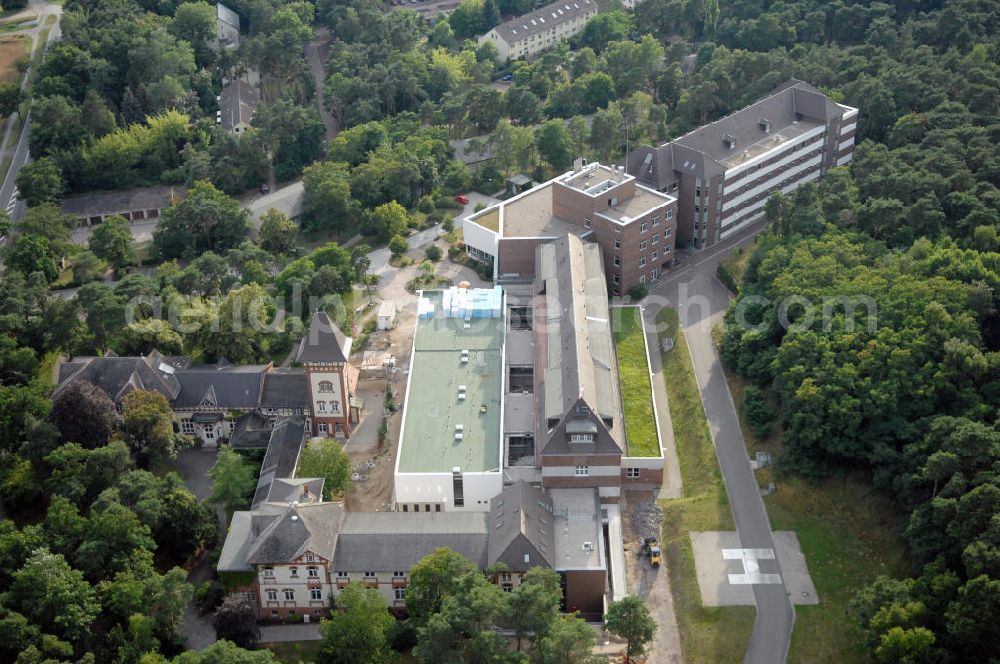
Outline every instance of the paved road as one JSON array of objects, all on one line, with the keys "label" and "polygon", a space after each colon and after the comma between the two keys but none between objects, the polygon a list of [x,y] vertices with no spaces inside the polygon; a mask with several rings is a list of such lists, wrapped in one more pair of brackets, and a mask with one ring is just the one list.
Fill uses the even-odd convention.
[{"label": "paved road", "polygon": [[[9,168],[0,187],[0,209],[6,209],[14,220],[20,219],[24,212],[25,207],[23,202],[16,198],[15,181],[21,169],[29,159],[27,138],[29,134],[31,118],[29,113],[25,118],[20,136]],[[32,0],[27,8],[38,15],[36,26],[21,34],[31,34],[33,42],[32,52],[29,57],[34,61],[34,51],[40,47],[46,49],[61,37],[61,22],[62,6],[41,0]],[[37,43],[43,27],[50,14],[57,17],[43,46]],[[29,67],[22,80],[22,91],[33,74],[33,67]],[[13,118],[9,118],[7,132],[13,125]],[[6,145],[8,137],[5,131],[2,144]]]},{"label": "paved road", "polygon": [[[759,226],[741,234],[721,248],[714,248],[687,258],[686,263],[654,290],[654,295],[667,298],[670,304],[678,307],[703,402],[742,548],[774,549],[771,527],[756,479],[751,468],[736,409],[711,337],[711,327],[721,321],[732,296],[715,277],[716,266],[736,244],[751,241]],[[757,584],[753,586],[757,612],[752,635],[744,661],[749,664],[779,664],[786,660],[794,619],[794,611],[784,584]],[[760,561],[761,573],[780,573],[778,561]]]},{"label": "paved road", "polygon": [[324,90],[326,79],[326,74],[324,68],[324,62],[330,51],[331,36],[328,29],[324,27],[314,29],[314,39],[306,47],[305,52],[314,80],[316,95],[316,101],[323,121],[326,128],[325,137],[328,141],[332,139],[337,135],[339,128],[336,120],[328,110],[324,102]]},{"label": "paved road", "polygon": [[304,188],[302,181],[297,181],[263,196],[256,196],[252,199],[243,201],[242,206],[249,211],[256,226],[259,226],[262,215],[272,208],[280,210],[290,217],[294,218],[299,216],[302,211],[302,203]]}]

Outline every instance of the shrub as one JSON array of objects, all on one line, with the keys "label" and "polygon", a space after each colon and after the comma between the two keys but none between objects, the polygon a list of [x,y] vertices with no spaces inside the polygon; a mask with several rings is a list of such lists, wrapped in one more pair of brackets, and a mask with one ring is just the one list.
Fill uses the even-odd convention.
[{"label": "shrub", "polygon": [[442,251],[440,247],[435,244],[431,244],[426,247],[425,251],[425,255],[428,260],[436,262],[442,259]]},{"label": "shrub", "polygon": [[403,255],[410,248],[405,238],[400,235],[396,235],[391,238],[388,246],[393,257],[398,257]]},{"label": "shrub", "polygon": [[720,263],[717,268],[717,276],[725,287],[735,294],[737,293],[737,284],[730,270],[724,265]]},{"label": "shrub", "polygon": [[644,299],[648,294],[649,290],[647,285],[643,283],[637,283],[631,287],[628,292],[629,297],[634,301],[638,301]]},{"label": "shrub", "polygon": [[764,438],[769,434],[774,415],[774,411],[763,390],[757,386],[751,384],[746,387],[743,396],[743,408],[744,414],[754,436],[758,438]]},{"label": "shrub", "polygon": [[445,232],[450,233],[454,231],[455,226],[453,218],[449,218],[443,222],[442,228]]},{"label": "shrub", "polygon": [[431,213],[434,209],[435,205],[434,200],[431,196],[427,195],[421,197],[417,205],[418,211],[425,213]]}]

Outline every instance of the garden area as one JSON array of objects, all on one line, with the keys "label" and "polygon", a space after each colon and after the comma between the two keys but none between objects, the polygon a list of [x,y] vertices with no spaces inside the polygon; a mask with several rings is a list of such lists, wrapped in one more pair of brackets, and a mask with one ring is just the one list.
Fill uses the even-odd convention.
[{"label": "garden area", "polygon": [[634,457],[656,457],[661,454],[650,380],[650,372],[646,350],[641,311],[640,307],[619,307],[612,309],[616,349],[623,405],[627,443],[627,455]]}]

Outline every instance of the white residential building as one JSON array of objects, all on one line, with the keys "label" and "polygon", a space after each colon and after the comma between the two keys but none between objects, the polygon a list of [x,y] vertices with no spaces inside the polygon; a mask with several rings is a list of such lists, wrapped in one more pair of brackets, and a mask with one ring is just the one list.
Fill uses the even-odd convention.
[{"label": "white residential building", "polygon": [[586,22],[598,13],[598,7],[594,0],[562,0],[545,6],[530,13],[507,21],[493,28],[479,38],[479,43],[492,42],[496,47],[501,61],[523,58],[530,58],[568,38],[581,32]]}]

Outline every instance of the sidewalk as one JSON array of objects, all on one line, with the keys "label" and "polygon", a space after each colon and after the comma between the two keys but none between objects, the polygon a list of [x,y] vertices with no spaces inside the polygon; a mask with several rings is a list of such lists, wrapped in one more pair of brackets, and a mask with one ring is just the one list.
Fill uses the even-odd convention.
[{"label": "sidewalk", "polygon": [[663,375],[659,335],[655,330],[657,309],[652,310],[642,307],[643,316],[646,329],[646,341],[649,351],[649,358],[652,388],[655,398],[656,414],[661,445],[664,456],[663,482],[658,497],[660,499],[682,498],[683,488],[668,398]]}]

